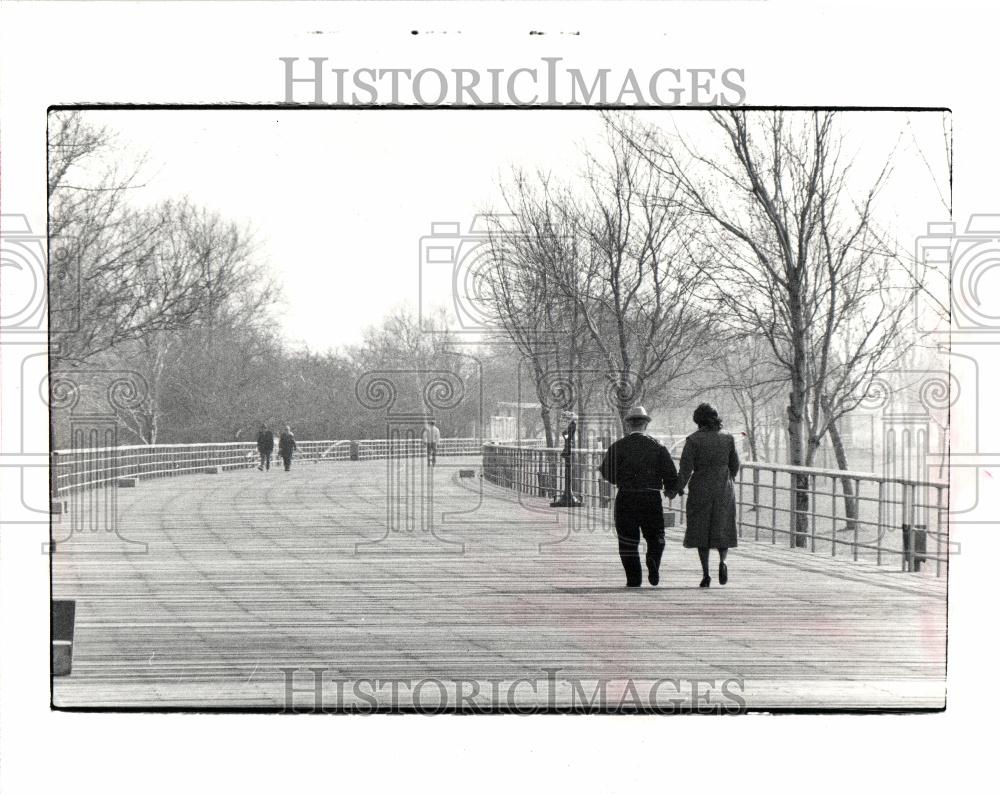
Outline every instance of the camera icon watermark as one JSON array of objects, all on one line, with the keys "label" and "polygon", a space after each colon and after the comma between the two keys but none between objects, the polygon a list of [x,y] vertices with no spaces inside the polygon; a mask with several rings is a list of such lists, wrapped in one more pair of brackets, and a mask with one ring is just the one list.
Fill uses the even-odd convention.
[{"label": "camera icon watermark", "polygon": [[[573,241],[555,228],[542,230],[526,227],[527,222],[511,214],[481,214],[474,216],[466,232],[458,222],[432,222],[430,234],[419,239],[419,317],[422,330],[433,332],[441,330],[432,323],[437,313],[442,308],[449,333],[478,334],[503,330],[509,335],[513,330],[510,326],[519,322],[515,311],[498,309],[514,292],[523,297],[527,285],[516,280],[524,274],[517,275],[519,260],[543,261],[547,258],[568,256]],[[534,318],[525,316],[524,323],[533,324]]]},{"label": "camera icon watermark", "polygon": [[419,280],[419,307],[421,328],[430,331],[427,322],[433,311],[443,307],[448,327],[454,332],[477,333],[493,329],[495,324],[483,291],[486,287],[488,271],[495,266],[494,247],[491,243],[491,236],[496,230],[495,220],[485,215],[477,215],[464,233],[459,222],[432,222],[430,235],[420,237]]},{"label": "camera icon watermark", "polygon": [[44,331],[47,289],[46,278],[46,249],[44,237],[33,233],[26,214],[5,214],[0,217],[0,278],[5,284],[5,295],[7,299],[0,311],[0,326],[5,333],[10,332],[19,333]]},{"label": "camera icon watermark", "polygon": [[[46,242],[45,236],[34,232],[26,214],[5,214],[0,217],[0,280],[4,281],[6,299],[0,311],[0,329],[6,334],[41,333],[50,327],[54,333],[79,331],[82,298],[77,239],[65,234]],[[49,317],[48,327],[46,321],[46,309]]]},{"label": "camera icon watermark", "polygon": [[917,294],[917,321],[919,330],[926,332],[948,331],[940,326],[942,320],[950,320],[951,332],[1000,332],[1000,312],[989,298],[1000,290],[1000,214],[974,214],[969,217],[964,233],[959,233],[954,222],[928,223],[927,234],[916,239],[915,257],[920,271],[917,275],[922,287]]}]

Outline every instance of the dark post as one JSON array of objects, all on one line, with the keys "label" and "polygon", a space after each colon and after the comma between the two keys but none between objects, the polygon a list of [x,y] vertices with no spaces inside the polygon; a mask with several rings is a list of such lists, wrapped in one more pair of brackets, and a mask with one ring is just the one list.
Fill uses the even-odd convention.
[{"label": "dark post", "polygon": [[566,431],[562,434],[565,440],[564,449],[560,456],[564,459],[564,491],[560,498],[550,503],[551,507],[573,507],[580,506],[581,500],[572,493],[572,457],[573,439],[576,432],[576,419],[569,421]]},{"label": "dark post", "polygon": [[50,625],[51,643],[51,672],[53,676],[66,676],[71,674],[75,619],[75,610],[76,602],[72,600],[52,600],[51,605],[51,621]]}]

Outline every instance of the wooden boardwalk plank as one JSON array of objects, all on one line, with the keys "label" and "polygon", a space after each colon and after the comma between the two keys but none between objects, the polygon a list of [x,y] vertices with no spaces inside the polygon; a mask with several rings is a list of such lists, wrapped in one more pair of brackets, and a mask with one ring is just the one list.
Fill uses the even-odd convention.
[{"label": "wooden boardwalk plank", "polygon": [[[291,473],[250,470],[140,482],[137,488],[118,492],[120,534],[149,545],[147,554],[137,554],[112,533],[77,535],[60,545],[53,564],[53,596],[78,600],[72,676],[54,681],[54,702],[60,706],[284,707],[287,677],[281,668],[296,668],[294,687],[310,688],[310,667],[326,668],[328,680],[439,678],[448,681],[546,681],[546,669],[558,669],[552,694],[521,687],[517,701],[572,699],[572,681],[610,680],[610,692],[628,679],[739,679],[742,694],[751,707],[942,707],[944,700],[946,605],[944,579],[746,541],[730,554],[730,585],[700,590],[697,554],[680,546],[680,532],[670,531],[660,587],[626,591],[607,509],[553,510],[543,500],[517,496],[458,474],[476,463],[474,458],[442,458],[431,479],[420,460],[400,464],[409,480],[410,515],[421,516],[433,487],[433,532],[419,528],[386,536],[390,465],[383,461],[295,465]],[[296,701],[309,705],[310,693],[295,692]]]}]

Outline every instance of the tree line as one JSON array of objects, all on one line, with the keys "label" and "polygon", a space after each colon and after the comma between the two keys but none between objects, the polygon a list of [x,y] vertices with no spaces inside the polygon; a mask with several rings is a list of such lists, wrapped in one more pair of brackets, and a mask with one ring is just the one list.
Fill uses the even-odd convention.
[{"label": "tree line", "polygon": [[[841,430],[844,419],[861,405],[877,377],[903,362],[915,344],[913,304],[928,274],[893,237],[878,198],[891,174],[893,156],[887,151],[880,172],[859,177],[836,112],[709,110],[707,128],[697,141],[632,114],[605,114],[605,140],[599,149],[584,151],[583,177],[571,182],[544,171],[513,170],[504,187],[504,203],[491,231],[492,268],[484,269],[485,293],[496,321],[532,364],[540,398],[544,403],[554,371],[569,379],[561,400],[582,414],[601,412],[600,386],[620,416],[635,402],[671,404],[686,395],[721,393],[738,409],[755,458],[777,409],[781,410],[788,464],[811,467],[822,444],[829,440],[841,470],[851,468]],[[795,485],[804,539],[809,483],[802,475]],[[858,516],[851,479],[841,478],[848,519]]]},{"label": "tree line", "polygon": [[[452,338],[439,317],[419,318],[404,308],[393,311],[377,326],[367,330],[360,344],[322,352],[290,348],[277,329],[276,312],[283,299],[252,230],[182,197],[150,205],[141,203],[143,161],[127,161],[116,135],[78,112],[53,112],[50,117],[48,194],[50,221],[50,381],[68,380],[81,392],[77,412],[108,412],[104,391],[115,373],[125,373],[138,385],[133,399],[114,406],[122,444],[187,443],[253,439],[260,423],[293,425],[300,438],[363,438],[384,436],[385,418],[363,408],[354,392],[358,377],[371,369],[453,370],[466,380],[478,381],[480,371],[495,366],[488,350],[481,365],[453,354]],[[481,435],[482,427],[475,400],[465,401],[438,417],[445,435]],[[51,429],[55,448],[70,445],[68,413],[52,410]]]},{"label": "tree line", "polygon": [[[726,407],[745,434],[751,458],[765,457],[781,446],[790,465],[812,466],[822,445],[829,443],[842,470],[851,466],[841,427],[878,378],[914,352],[911,306],[927,275],[898,245],[881,215],[878,198],[892,172],[892,155],[866,182],[847,153],[842,121],[835,112],[706,110],[706,128],[696,140],[633,114],[606,113],[603,140],[582,152],[576,177],[514,167],[500,185],[500,201],[488,209],[487,266],[477,270],[476,298],[496,326],[473,351],[459,344],[442,316],[420,318],[400,308],[366,331],[361,344],[320,353],[289,348],[276,329],[274,309],[282,299],[251,230],[181,197],[150,206],[140,204],[142,164],[122,161],[113,134],[74,113],[52,113],[49,140],[51,368],[78,372],[92,367],[137,372],[146,384],[142,398],[119,410],[124,440],[139,443],[248,440],[260,422],[291,424],[302,438],[364,438],[384,435],[384,417],[363,407],[354,390],[359,376],[375,368],[454,373],[474,395],[441,414],[442,434],[488,437],[487,417],[496,401],[533,397],[540,407],[542,431],[549,446],[557,444],[561,410],[577,412],[586,439],[588,417],[615,417],[641,401],[687,432],[684,414],[695,399],[709,397]],[[856,513],[850,479],[842,479],[849,517]],[[66,438],[57,416],[53,434]]]}]

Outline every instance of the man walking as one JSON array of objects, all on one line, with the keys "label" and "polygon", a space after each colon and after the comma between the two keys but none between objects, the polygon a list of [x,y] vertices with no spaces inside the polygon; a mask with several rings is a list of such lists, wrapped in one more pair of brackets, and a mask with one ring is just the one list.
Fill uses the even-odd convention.
[{"label": "man walking", "polygon": [[260,456],[260,464],[257,468],[262,471],[270,469],[271,459],[274,447],[274,437],[272,432],[262,422],[257,438],[257,446]]},{"label": "man walking", "polygon": [[426,445],[427,463],[430,466],[436,466],[436,457],[437,447],[440,440],[440,430],[436,425],[435,420],[430,419],[422,434]]},{"label": "man walking", "polygon": [[609,447],[600,466],[601,475],[608,481],[618,486],[614,509],[614,516],[620,556],[626,575],[626,586],[639,587],[643,578],[638,550],[640,531],[646,543],[646,559],[649,583],[655,587],[659,582],[659,569],[665,543],[661,488],[672,499],[676,494],[677,470],[668,450],[645,432],[651,417],[641,405],[628,410],[624,421],[628,433]]}]

